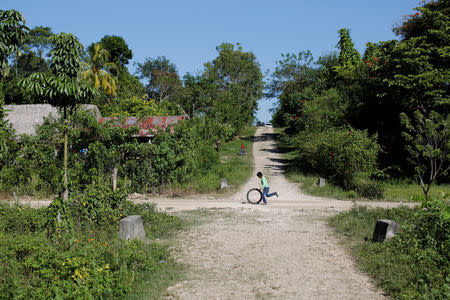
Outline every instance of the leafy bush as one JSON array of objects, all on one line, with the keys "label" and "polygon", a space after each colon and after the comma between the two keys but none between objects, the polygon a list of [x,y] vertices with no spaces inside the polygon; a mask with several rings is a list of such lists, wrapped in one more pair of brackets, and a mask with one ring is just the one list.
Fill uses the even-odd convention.
[{"label": "leafy bush", "polygon": [[166,101],[161,102],[157,102],[154,100],[150,100],[145,96],[139,97],[134,96],[124,99],[120,99],[114,100],[105,106],[103,114],[107,116],[120,117],[135,116],[133,117],[142,116],[170,116],[181,115],[183,114],[182,110],[177,105],[172,102]]},{"label": "leafy bush", "polygon": [[[353,241],[352,248],[362,269],[374,276],[378,284],[394,298],[411,299],[447,299],[450,295],[448,283],[450,276],[450,205],[442,199],[433,198],[424,202],[421,207],[412,209],[403,207],[392,209],[373,209],[357,206],[348,212],[341,213],[331,218],[330,222],[337,231],[344,234]],[[364,238],[371,237],[377,219],[388,219],[393,220],[401,224],[400,230],[394,238],[383,243],[364,242]]]},{"label": "leafy bush", "polygon": [[[68,158],[69,164],[69,186],[71,191],[83,191],[94,183],[112,187],[112,178],[113,170],[117,169],[117,185],[129,192],[151,192],[162,186],[185,184],[200,175],[208,173],[218,161],[218,151],[224,142],[231,139],[235,133],[235,129],[212,118],[196,118],[182,122],[173,128],[157,132],[152,144],[138,142],[133,136],[136,132],[136,128],[124,129],[107,124],[99,124],[94,116],[82,111],[76,111],[70,120],[69,138],[71,142]],[[0,166],[0,190],[19,194],[48,195],[60,193],[62,189],[62,131],[61,122],[50,116],[36,131],[36,136],[22,136],[19,142],[12,139],[8,142],[8,157]]]},{"label": "leafy bush", "polygon": [[306,132],[297,136],[295,141],[302,158],[303,162],[311,171],[319,174],[327,178],[333,183],[344,188],[346,190],[356,190],[359,194],[370,198],[382,196],[382,187],[377,183],[372,181],[374,176],[378,174],[376,161],[379,151],[379,146],[376,142],[376,137],[369,137],[366,131],[355,130],[351,129],[336,129],[332,128],[321,132]]},{"label": "leafy bush", "polygon": [[[29,299],[80,298],[84,299],[125,298],[140,282],[145,274],[147,281],[156,281],[167,272],[165,264],[170,258],[166,247],[153,242],[131,241],[123,241],[118,238],[119,219],[123,216],[137,214],[142,215],[147,236],[151,239],[160,237],[178,228],[180,223],[177,218],[157,211],[154,205],[148,204],[136,205],[126,200],[126,194],[122,191],[112,191],[101,186],[92,186],[66,203],[56,199],[49,208],[33,209],[27,206],[0,204],[0,274],[0,299],[11,299],[22,298]],[[59,210],[62,222],[55,221]]]},{"label": "leafy bush", "polygon": [[28,232],[34,233],[35,232],[39,232],[43,230],[45,225],[46,211],[45,209],[31,209],[22,205],[18,204],[12,204],[1,202],[0,205],[0,231],[10,233],[14,233],[18,234]]}]

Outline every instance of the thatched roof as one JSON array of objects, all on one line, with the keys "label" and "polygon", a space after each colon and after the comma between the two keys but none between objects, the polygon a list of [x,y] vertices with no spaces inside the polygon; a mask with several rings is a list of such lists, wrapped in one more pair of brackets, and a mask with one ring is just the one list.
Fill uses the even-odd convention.
[{"label": "thatched roof", "polygon": [[[58,115],[58,109],[48,104],[32,104],[28,105],[5,105],[4,108],[7,114],[6,118],[12,125],[17,135],[23,134],[34,135],[35,133],[36,126],[43,124],[44,117],[52,116],[57,117]],[[101,118],[101,114],[96,105],[83,105],[82,107],[90,112],[97,117],[97,119]]]}]

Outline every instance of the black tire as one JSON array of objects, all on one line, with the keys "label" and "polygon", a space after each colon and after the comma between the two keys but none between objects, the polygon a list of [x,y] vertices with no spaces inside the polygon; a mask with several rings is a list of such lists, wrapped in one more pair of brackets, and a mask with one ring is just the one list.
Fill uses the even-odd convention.
[{"label": "black tire", "polygon": [[258,204],[262,199],[262,194],[260,190],[256,188],[255,188],[248,190],[246,197],[248,202],[254,204]]}]

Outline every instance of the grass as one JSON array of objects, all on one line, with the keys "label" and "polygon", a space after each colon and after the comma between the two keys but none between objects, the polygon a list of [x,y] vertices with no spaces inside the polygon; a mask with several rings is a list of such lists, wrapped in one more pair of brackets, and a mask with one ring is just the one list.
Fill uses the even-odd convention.
[{"label": "grass", "polygon": [[[421,188],[418,184],[410,183],[384,183],[383,185],[385,189],[384,191],[383,198],[374,200],[370,199],[361,198],[353,191],[346,191],[341,188],[328,183],[323,187],[319,187],[317,184],[319,176],[307,174],[307,175],[300,170],[294,168],[295,160],[298,159],[298,154],[294,151],[289,151],[285,150],[282,154],[287,166],[286,173],[286,177],[290,182],[299,183],[302,190],[308,194],[317,196],[328,197],[338,199],[354,199],[366,201],[378,201],[401,202],[414,202],[414,196],[422,196],[423,192]],[[450,184],[443,184],[439,185],[432,185],[429,194],[431,196],[445,196],[447,199],[450,195]]]},{"label": "grass", "polygon": [[[253,136],[257,128],[253,126],[252,127],[248,127],[236,138],[222,145],[219,151],[219,162],[215,165],[204,175],[197,178],[192,182],[182,187],[186,189],[191,189],[197,192],[205,192],[216,191],[220,189],[221,178],[225,178],[230,186],[234,189],[244,184],[251,177],[253,166],[253,155],[252,150],[253,140]],[[242,144],[245,148],[246,155],[239,155]]]},{"label": "grass", "polygon": [[286,151],[286,149],[283,149],[282,156],[286,163],[286,171],[285,175],[289,182],[299,183],[302,190],[306,193],[311,195],[334,198],[337,199],[349,199],[357,197],[354,192],[346,192],[341,188],[328,183],[323,187],[319,187],[317,184],[319,176],[311,175],[306,175],[301,171],[293,167],[295,164],[295,162],[298,158],[298,154],[294,151]]},{"label": "grass", "polygon": [[[390,183],[386,183],[385,186],[384,197],[386,201],[400,201],[407,202],[412,201],[414,196],[423,195],[423,192],[421,188],[418,184],[410,184],[402,183],[396,184]],[[440,185],[432,185],[430,189],[429,196],[435,196],[450,195],[450,184],[444,184]]]},{"label": "grass", "polygon": [[109,221],[99,226],[84,224],[80,226],[79,222],[75,222],[73,230],[56,230],[47,222],[51,216],[51,208],[32,209],[28,206],[0,204],[0,274],[0,299],[12,299],[16,298],[33,299],[66,298],[66,297],[81,298],[136,299],[160,299],[169,285],[178,280],[181,267],[172,260],[169,253],[169,245],[163,241],[169,239],[181,226],[178,218],[161,213],[152,206],[128,203],[121,208],[123,215],[134,214],[142,215],[148,240],[144,242],[140,241],[121,241],[118,236],[118,221]]},{"label": "grass", "polygon": [[[359,268],[373,277],[378,285],[394,299],[447,299],[450,295],[450,288],[448,284],[450,278],[449,247],[449,241],[441,238],[449,235],[449,220],[435,222],[437,214],[416,208],[401,207],[393,209],[369,208],[361,206],[356,206],[349,211],[341,213],[330,218],[329,223],[335,230],[338,236],[346,247],[348,247],[355,258]],[[393,239],[380,243],[371,242],[371,239],[375,225],[377,219],[389,219],[395,221],[401,225],[400,230]]]}]

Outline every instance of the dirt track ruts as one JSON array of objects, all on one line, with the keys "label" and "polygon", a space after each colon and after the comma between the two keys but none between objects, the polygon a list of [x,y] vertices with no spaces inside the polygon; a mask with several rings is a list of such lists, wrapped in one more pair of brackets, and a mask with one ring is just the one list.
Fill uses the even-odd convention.
[{"label": "dirt track ruts", "polygon": [[[228,196],[204,197],[194,196],[182,199],[157,198],[151,200],[169,212],[187,218],[196,218],[199,213],[204,221],[200,225],[179,234],[174,251],[175,259],[188,266],[188,273],[185,280],[169,288],[166,294],[167,299],[378,299],[385,298],[381,290],[375,288],[367,275],[357,271],[353,259],[338,242],[332,230],[327,226],[326,218],[340,211],[346,210],[352,207],[352,202],[309,196],[302,193],[297,184],[288,182],[283,175],[283,166],[273,138],[273,128],[259,128],[256,133],[253,151],[255,159],[253,171],[262,171],[268,178],[271,190],[279,193],[280,197],[268,198],[268,206],[245,204],[245,196],[248,189],[259,186],[259,180],[254,176],[237,193]],[[370,206],[393,207],[400,204],[389,202],[366,202]]]}]

